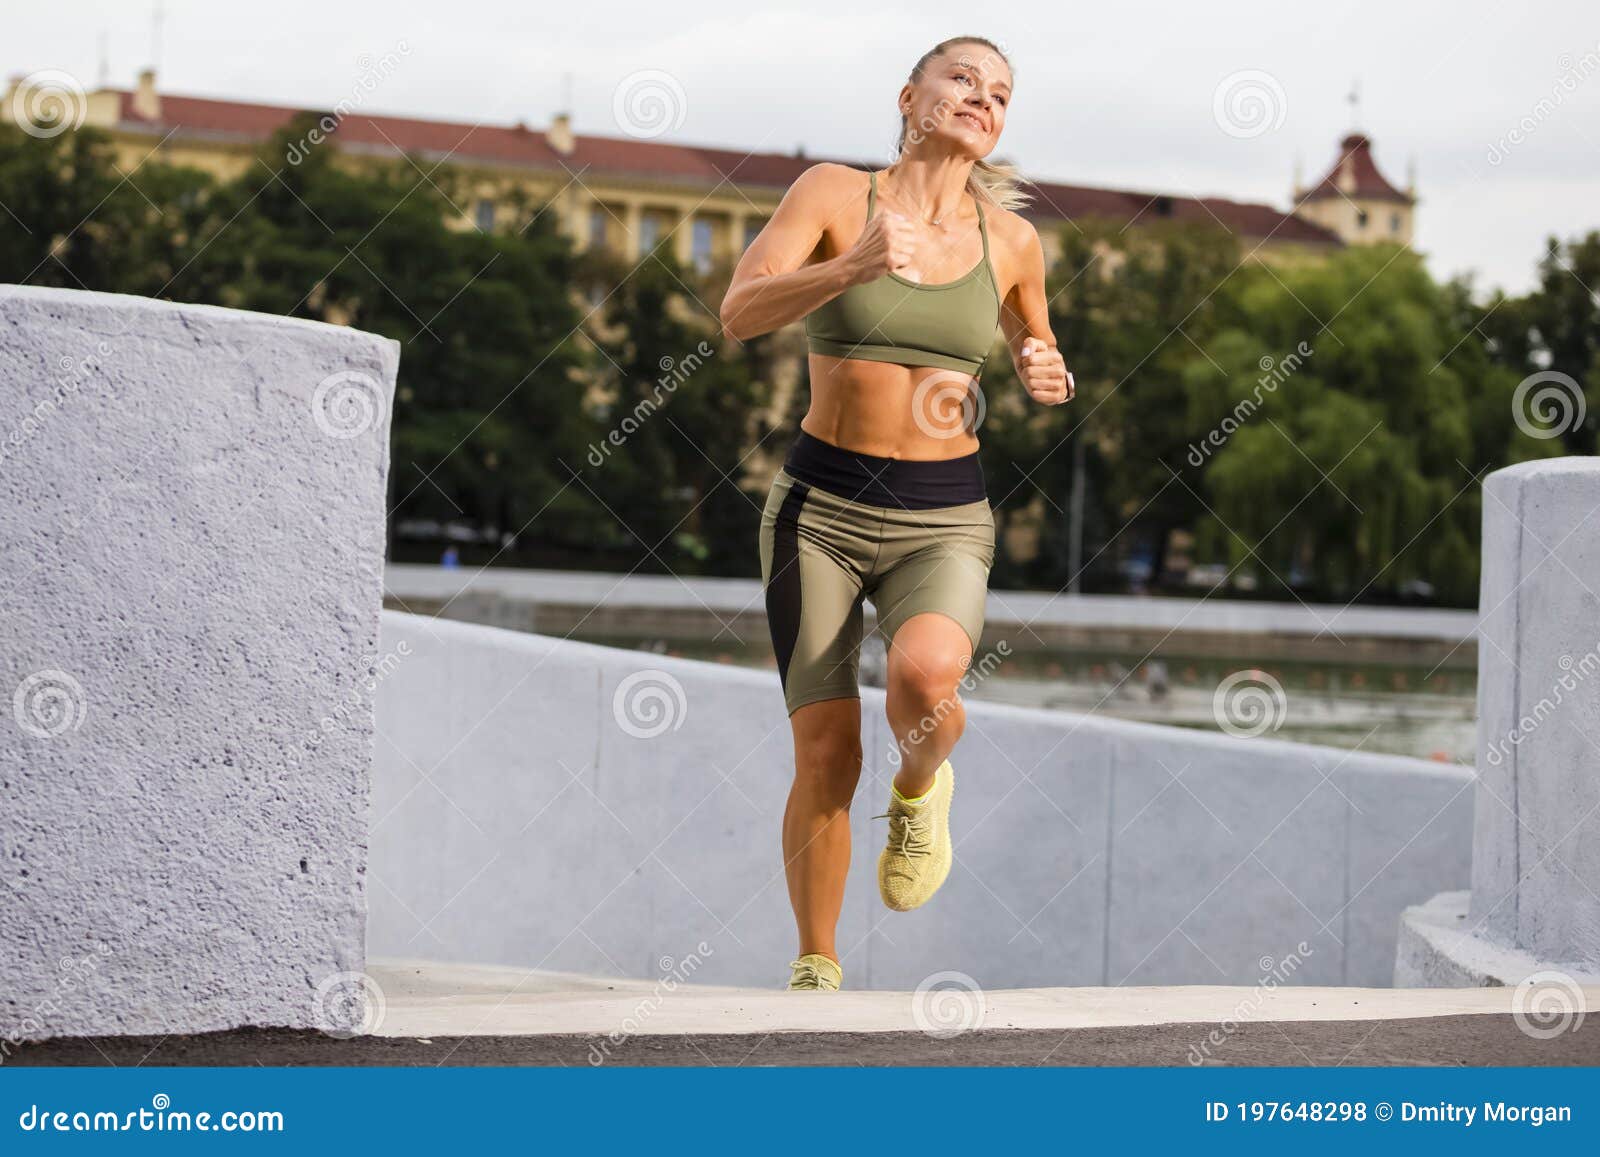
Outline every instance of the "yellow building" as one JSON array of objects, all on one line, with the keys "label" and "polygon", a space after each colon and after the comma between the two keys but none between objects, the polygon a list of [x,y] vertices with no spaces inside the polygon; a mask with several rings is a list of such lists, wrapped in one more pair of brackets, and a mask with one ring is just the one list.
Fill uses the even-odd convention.
[{"label": "yellow building", "polygon": [[[294,165],[316,148],[335,147],[343,159],[410,157],[424,174],[446,166],[459,225],[490,230],[507,219],[506,206],[519,195],[552,204],[562,228],[581,249],[601,244],[623,255],[640,255],[669,238],[679,259],[704,270],[740,254],[797,176],[820,159],[796,153],[746,152],[634,138],[577,134],[565,113],[540,130],[521,123],[501,126],[375,115],[348,108],[306,109],[162,93],[154,71],[144,71],[134,89],[75,90],[55,73],[13,79],[0,103],[0,119],[18,120],[53,114],[53,130],[89,124],[110,133],[124,168],[130,171],[151,156],[230,178],[253,164],[261,143],[303,113],[314,113],[317,126],[287,148],[282,164]],[[1098,217],[1120,228],[1164,219],[1221,226],[1237,236],[1247,251],[1272,260],[1329,251],[1351,240],[1410,238],[1412,202],[1380,178],[1365,145],[1348,153],[1325,181],[1298,198],[1296,212],[1231,199],[1108,189],[1041,181],[1030,184],[1035,200],[1025,212],[1039,227],[1050,261],[1057,256],[1059,225]],[[1393,229],[1386,213],[1401,215],[1403,229]]]},{"label": "yellow building", "polygon": [[1369,137],[1355,132],[1342,139],[1339,158],[1322,180],[1305,190],[1296,185],[1292,193],[1297,217],[1326,228],[1348,244],[1395,243],[1408,246],[1412,243],[1416,199],[1414,188],[1402,191],[1389,182],[1376,166]]}]

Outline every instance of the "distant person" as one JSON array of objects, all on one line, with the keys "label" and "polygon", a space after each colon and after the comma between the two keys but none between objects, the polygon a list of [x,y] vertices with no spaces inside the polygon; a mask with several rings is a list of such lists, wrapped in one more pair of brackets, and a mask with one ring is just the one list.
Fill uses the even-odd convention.
[{"label": "distant person", "polygon": [[458,568],[460,562],[458,549],[452,545],[446,548],[443,553],[441,559],[441,566],[445,569],[454,569]]},{"label": "distant person", "polygon": [[816,164],[800,176],[738,265],[720,312],[725,334],[742,341],[805,318],[812,396],[799,434],[767,497],[759,538],[767,614],[793,736],[796,769],[783,824],[783,853],[798,933],[798,958],[791,962],[790,989],[836,990],[843,980],[835,936],[851,851],[848,813],[862,767],[858,669],[865,597],[872,599],[887,647],[887,714],[901,754],[887,807],[888,839],[877,866],[881,897],[900,912],[923,905],[946,879],[953,860],[947,819],[954,786],[949,756],[966,724],[957,688],[981,636],[996,531],[979,461],[976,428],[983,410],[978,381],[1000,328],[1027,393],[1048,406],[1070,400],[1074,388],[1048,323],[1044,255],[1035,229],[1014,211],[1026,202],[1014,170],[985,161],[998,143],[1012,96],[1012,71],[1000,48],[983,38],[963,37],[938,44],[918,61],[898,96],[901,133],[895,162],[869,174],[838,164]]},{"label": "distant person", "polygon": [[1167,698],[1170,690],[1170,678],[1166,664],[1158,660],[1150,660],[1145,667],[1147,688],[1151,699],[1158,702],[1163,701]]}]

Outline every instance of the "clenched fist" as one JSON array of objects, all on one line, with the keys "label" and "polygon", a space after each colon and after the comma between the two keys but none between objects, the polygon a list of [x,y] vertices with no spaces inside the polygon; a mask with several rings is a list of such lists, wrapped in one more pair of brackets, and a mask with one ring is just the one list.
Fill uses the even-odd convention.
[{"label": "clenched fist", "polygon": [[1054,405],[1071,400],[1075,394],[1073,375],[1066,369],[1063,357],[1057,348],[1031,337],[1024,341],[1020,357],[1020,373],[1024,385],[1033,399],[1043,404]]},{"label": "clenched fist", "polygon": [[909,220],[900,214],[881,212],[868,222],[862,233],[847,255],[854,282],[860,284],[875,280],[890,271],[906,276],[911,269],[915,247],[914,229]]}]

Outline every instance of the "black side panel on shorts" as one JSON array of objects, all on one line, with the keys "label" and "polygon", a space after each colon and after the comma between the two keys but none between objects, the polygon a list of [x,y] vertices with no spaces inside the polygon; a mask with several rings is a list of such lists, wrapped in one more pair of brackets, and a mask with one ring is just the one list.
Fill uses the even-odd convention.
[{"label": "black side panel on shorts", "polygon": [[765,593],[766,610],[781,682],[786,685],[787,671],[798,636],[800,625],[802,592],[799,560],[798,521],[809,490],[805,484],[797,482],[792,484],[781,505],[775,520],[770,577]]}]

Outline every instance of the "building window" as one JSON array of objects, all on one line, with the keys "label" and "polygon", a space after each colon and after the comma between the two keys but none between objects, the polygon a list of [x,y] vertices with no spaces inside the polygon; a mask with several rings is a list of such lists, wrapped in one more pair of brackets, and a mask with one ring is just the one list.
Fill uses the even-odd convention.
[{"label": "building window", "polygon": [[1398,212],[1391,215],[1391,232],[1397,234],[1401,232],[1402,228],[1402,217]]},{"label": "building window", "polygon": [[692,224],[691,257],[694,267],[701,273],[707,273],[712,265],[713,247],[713,227],[711,221],[703,218],[695,218]]},{"label": "building window", "polygon": [[1363,208],[1357,210],[1357,222],[1358,228],[1365,229],[1369,222],[1369,211]]},{"label": "building window", "polygon": [[660,240],[660,222],[657,217],[646,214],[641,216],[640,229],[640,249],[639,256],[645,256],[654,250]]},{"label": "building window", "polygon": [[475,211],[475,219],[477,227],[480,231],[489,232],[494,228],[496,212],[496,204],[492,199],[482,198],[476,202]]},{"label": "building window", "polygon": [[760,233],[766,222],[758,220],[746,222],[744,237],[744,247],[748,248]]},{"label": "building window", "polygon": [[600,249],[605,247],[607,242],[608,212],[603,206],[596,205],[591,210],[589,222],[589,243],[591,248]]}]

